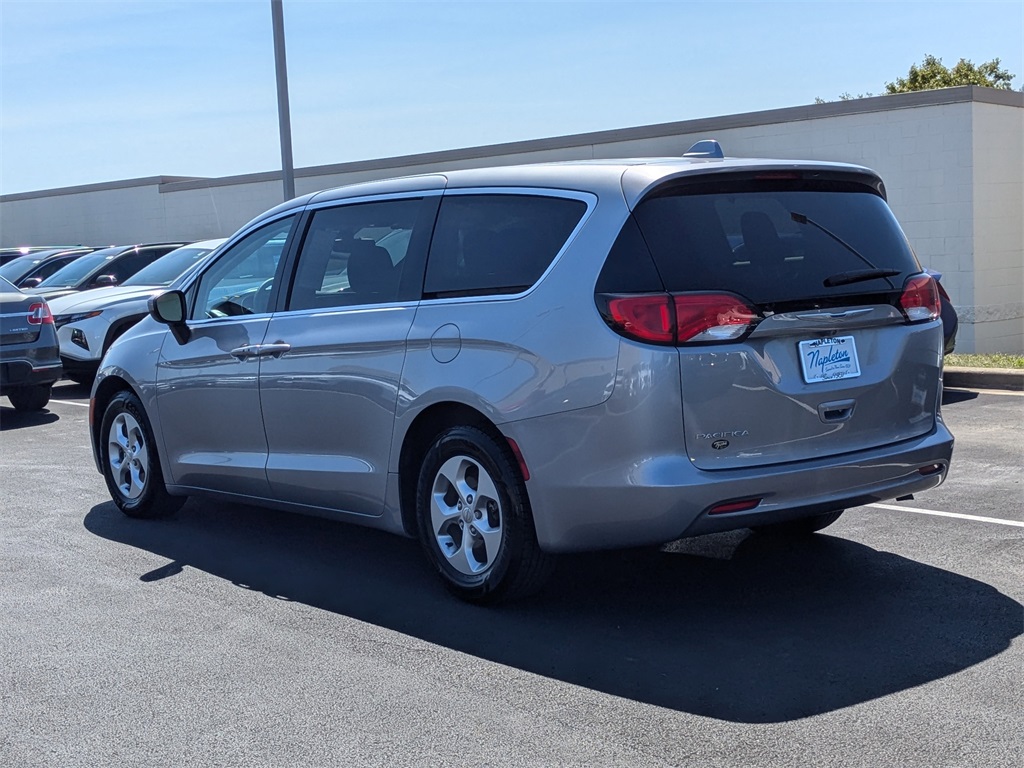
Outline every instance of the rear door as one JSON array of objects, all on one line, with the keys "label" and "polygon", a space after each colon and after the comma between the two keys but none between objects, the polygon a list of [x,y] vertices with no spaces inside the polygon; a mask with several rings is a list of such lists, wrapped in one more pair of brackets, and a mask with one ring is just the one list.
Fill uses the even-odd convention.
[{"label": "rear door", "polygon": [[704,469],[747,467],[840,454],[907,439],[934,428],[941,360],[941,331],[936,321],[911,324],[901,306],[904,289],[921,270],[903,234],[881,195],[860,180],[772,174],[765,178],[746,176],[668,187],[637,205],[635,216],[668,291],[693,297],[698,306],[703,295],[733,295],[764,317],[748,335],[721,343],[706,334],[680,341],[679,349],[686,448],[695,465]]}]

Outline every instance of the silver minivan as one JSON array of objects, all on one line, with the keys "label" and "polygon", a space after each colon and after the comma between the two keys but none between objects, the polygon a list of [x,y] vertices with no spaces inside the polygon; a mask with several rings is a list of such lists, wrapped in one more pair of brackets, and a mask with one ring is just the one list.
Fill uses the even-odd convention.
[{"label": "silver minivan", "polygon": [[954,440],[940,416],[943,341],[936,283],[924,273],[888,206],[882,180],[864,167],[817,162],[725,159],[715,144],[683,158],[589,161],[466,170],[365,183],[300,197],[260,216],[234,235],[208,263],[150,302],[150,315],[109,348],[93,388],[91,422],[95,460],[119,509],[131,517],[171,514],[192,494],[330,517],[416,537],[448,587],[463,599],[487,603],[530,593],[544,584],[555,553],[661,544],[674,539],[746,527],[790,535],[808,534],[831,524],[848,507],[907,496],[940,485],[948,470]]}]

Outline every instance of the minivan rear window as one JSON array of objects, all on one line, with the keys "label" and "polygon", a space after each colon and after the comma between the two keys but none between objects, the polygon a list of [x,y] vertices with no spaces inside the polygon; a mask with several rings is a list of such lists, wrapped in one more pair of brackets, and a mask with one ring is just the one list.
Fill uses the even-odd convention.
[{"label": "minivan rear window", "polygon": [[869,188],[851,184],[741,181],[733,187],[719,181],[711,188],[681,186],[657,193],[638,204],[634,215],[667,290],[674,292],[723,290],[737,293],[762,306],[830,297],[900,291],[906,277],[921,269],[898,223],[883,198]]},{"label": "minivan rear window", "polygon": [[424,297],[435,298],[517,293],[527,290],[539,279],[561,249],[587,210],[586,202],[551,195],[479,194],[446,196],[442,201],[429,254],[424,284]]}]

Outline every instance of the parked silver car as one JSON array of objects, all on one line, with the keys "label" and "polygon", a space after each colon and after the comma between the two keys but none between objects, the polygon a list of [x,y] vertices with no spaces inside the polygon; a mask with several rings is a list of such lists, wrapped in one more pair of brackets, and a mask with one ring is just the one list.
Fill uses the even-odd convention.
[{"label": "parked silver car", "polygon": [[935,281],[922,271],[888,206],[880,178],[863,167],[815,162],[724,159],[713,143],[692,157],[568,163],[480,169],[365,183],[295,199],[250,222],[183,285],[150,301],[151,315],[113,344],[93,388],[92,440],[96,461],[118,506],[131,517],[167,515],[193,493],[331,517],[417,537],[447,586],[462,598],[485,603],[528,593],[542,585],[555,553],[654,544],[744,526],[790,533],[814,532],[835,521],[845,508],[913,494],[939,485],[946,476],[954,442],[939,413],[943,343]]}]

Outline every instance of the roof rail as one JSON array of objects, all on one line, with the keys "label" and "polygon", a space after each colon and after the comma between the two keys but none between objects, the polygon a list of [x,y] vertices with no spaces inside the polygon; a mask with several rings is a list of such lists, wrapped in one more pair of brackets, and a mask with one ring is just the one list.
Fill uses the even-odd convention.
[{"label": "roof rail", "polygon": [[706,139],[694,143],[683,155],[683,157],[698,158],[706,158],[723,159],[725,155],[718,141],[713,139]]}]

